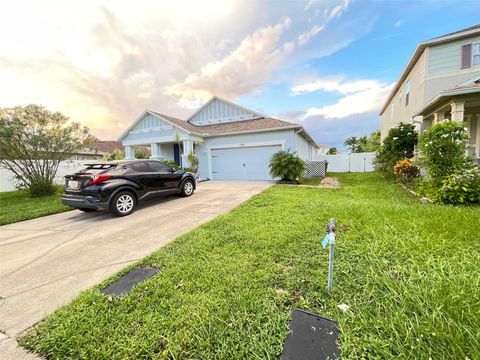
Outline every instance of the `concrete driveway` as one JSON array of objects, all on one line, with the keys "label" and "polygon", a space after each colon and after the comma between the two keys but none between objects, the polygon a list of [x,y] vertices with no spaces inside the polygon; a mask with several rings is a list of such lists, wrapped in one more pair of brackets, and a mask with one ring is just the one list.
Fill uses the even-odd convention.
[{"label": "concrete driveway", "polygon": [[2,341],[0,335],[0,359],[10,354],[17,358],[12,352],[15,348],[13,339],[20,333],[32,326],[61,305],[67,302],[80,292],[103,280],[128,265],[160,248],[180,235],[213,218],[228,211],[271,185],[267,182],[253,182],[212,181],[200,183],[194,195],[188,198],[171,197],[152,200],[141,204],[136,212],[124,218],[116,218],[107,213],[85,213],[76,210],[0,227],[0,328],[10,337]]}]

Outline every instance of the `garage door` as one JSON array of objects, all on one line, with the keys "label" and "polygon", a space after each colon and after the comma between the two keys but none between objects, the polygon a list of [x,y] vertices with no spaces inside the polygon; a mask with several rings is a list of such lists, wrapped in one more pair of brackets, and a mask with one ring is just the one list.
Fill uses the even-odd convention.
[{"label": "garage door", "polygon": [[219,180],[272,180],[269,171],[269,162],[273,154],[282,149],[280,145],[268,146],[246,147],[239,148],[217,149],[212,149],[212,178]]}]

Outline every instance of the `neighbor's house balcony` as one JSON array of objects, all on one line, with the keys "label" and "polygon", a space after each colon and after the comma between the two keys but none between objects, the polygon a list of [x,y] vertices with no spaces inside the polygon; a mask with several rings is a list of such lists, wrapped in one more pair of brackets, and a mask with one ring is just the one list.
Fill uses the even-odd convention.
[{"label": "neighbor's house balcony", "polygon": [[420,124],[420,133],[432,126],[444,120],[451,120],[465,123],[470,135],[469,146],[467,150],[469,155],[475,159],[480,159],[480,79],[466,86],[462,86],[449,90],[440,93],[431,100],[419,111],[415,115],[414,120]]}]

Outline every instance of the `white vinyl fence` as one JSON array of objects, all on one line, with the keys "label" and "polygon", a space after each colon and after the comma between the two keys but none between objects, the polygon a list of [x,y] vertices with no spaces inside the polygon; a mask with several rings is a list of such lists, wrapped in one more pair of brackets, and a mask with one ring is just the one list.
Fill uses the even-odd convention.
[{"label": "white vinyl fence", "polygon": [[374,171],[373,164],[373,160],[375,156],[375,153],[341,153],[343,154],[329,155],[318,155],[314,160],[327,160],[328,162],[327,172],[370,172]]},{"label": "white vinyl fence", "polygon": [[[67,160],[61,162],[58,169],[54,182],[58,184],[64,184],[64,176],[72,173],[85,167],[84,164],[87,163],[91,163],[96,162],[93,160]],[[0,192],[9,191],[15,190],[14,174],[10,171],[6,169],[0,167]]]}]

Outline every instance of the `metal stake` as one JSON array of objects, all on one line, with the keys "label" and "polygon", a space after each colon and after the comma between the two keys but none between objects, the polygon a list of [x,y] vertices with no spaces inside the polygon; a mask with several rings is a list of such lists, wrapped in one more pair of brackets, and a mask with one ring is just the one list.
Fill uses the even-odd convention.
[{"label": "metal stake", "polygon": [[330,218],[330,222],[327,226],[327,229],[330,236],[329,245],[330,243],[329,252],[329,262],[328,281],[327,290],[330,295],[332,294],[333,280],[333,276],[334,254],[334,248],[336,237],[335,231],[336,229],[336,223],[334,218]]}]

